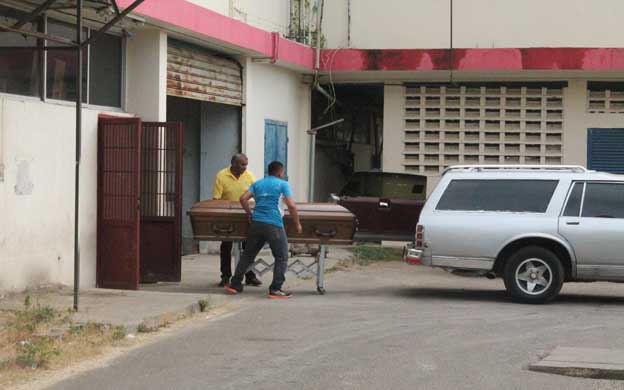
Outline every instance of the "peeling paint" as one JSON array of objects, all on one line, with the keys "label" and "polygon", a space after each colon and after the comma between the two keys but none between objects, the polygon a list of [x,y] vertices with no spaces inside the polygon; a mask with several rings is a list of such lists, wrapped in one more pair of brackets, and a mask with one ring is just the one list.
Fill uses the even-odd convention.
[{"label": "peeling paint", "polygon": [[17,165],[17,173],[15,189],[15,193],[18,195],[31,195],[33,191],[34,185],[31,180],[30,173],[30,162],[26,160],[21,160]]},{"label": "peeling paint", "polygon": [[452,54],[450,49],[394,49],[372,50],[360,49],[326,50],[322,51],[322,71],[352,72],[357,71],[446,71],[450,69],[460,71],[488,70],[486,71],[561,70],[606,71],[624,71],[624,49],[620,48],[510,48],[472,49],[453,49]]}]

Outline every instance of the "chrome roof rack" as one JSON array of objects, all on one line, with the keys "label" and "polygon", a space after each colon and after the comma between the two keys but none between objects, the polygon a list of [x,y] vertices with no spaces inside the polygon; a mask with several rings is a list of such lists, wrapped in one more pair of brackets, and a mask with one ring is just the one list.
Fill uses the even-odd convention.
[{"label": "chrome roof rack", "polygon": [[443,171],[442,175],[444,175],[448,172],[453,171],[480,172],[489,171],[502,171],[506,170],[513,171],[529,171],[533,170],[538,171],[565,171],[581,173],[589,171],[585,167],[573,165],[458,165],[454,166],[450,166]]}]

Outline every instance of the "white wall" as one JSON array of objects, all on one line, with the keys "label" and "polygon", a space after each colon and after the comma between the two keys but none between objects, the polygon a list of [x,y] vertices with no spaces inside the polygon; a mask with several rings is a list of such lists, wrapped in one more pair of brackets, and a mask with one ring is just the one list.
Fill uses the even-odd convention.
[{"label": "white wall", "polygon": [[248,168],[258,177],[262,177],[264,169],[264,123],[265,119],[287,122],[289,139],[288,152],[288,160],[289,180],[293,188],[295,199],[299,201],[305,201],[307,197],[309,166],[309,149],[310,137],[305,131],[310,128],[311,103],[310,96],[310,87],[302,82],[301,76],[294,72],[268,64],[256,63],[247,60],[245,68],[245,106],[243,114],[243,151],[248,155],[250,163]]},{"label": "white wall", "polygon": [[[563,163],[567,164],[587,166],[587,132],[589,128],[624,128],[624,114],[587,113],[587,80],[568,80],[568,87],[564,89],[564,119],[563,152]],[[404,138],[404,87],[395,85],[386,85],[384,101],[384,138],[383,171],[404,172],[402,151]],[[428,176],[428,194],[432,191],[440,177],[434,176]]]},{"label": "white wall", "polygon": [[405,87],[398,85],[384,85],[383,139],[382,164],[382,171],[404,172],[403,164],[404,132],[405,124],[404,120],[405,100]]},{"label": "white wall", "polygon": [[267,31],[276,31],[287,35],[290,19],[289,12],[289,0],[189,0],[189,1],[205,8],[210,9],[223,15],[231,17]]},{"label": "white wall", "polygon": [[624,114],[592,113],[587,113],[587,97],[586,93],[587,84],[587,80],[571,80],[565,92],[564,99],[564,124],[566,132],[564,135],[564,163],[569,164],[579,164],[585,166],[587,165],[587,132],[589,128],[624,128]]},{"label": "white wall", "polygon": [[167,55],[167,34],[158,30],[138,30],[132,38],[127,40],[126,51],[126,107],[129,112],[133,112],[140,116],[147,121],[166,121],[166,101]]},{"label": "white wall", "polygon": [[[602,0],[597,2],[590,0],[453,0],[454,47],[466,48],[519,47],[621,47],[624,27],[619,18],[624,12],[624,3],[620,0]],[[386,1],[370,0],[351,0],[351,47],[366,49],[444,48],[449,47],[450,27],[450,0],[390,0]],[[329,48],[347,47],[347,0],[327,0],[325,4],[325,13],[323,27]]]},{"label": "white wall", "polygon": [[[73,106],[45,103],[32,99],[20,99],[16,97],[0,97],[1,116],[0,121],[0,133],[6,143],[4,150],[5,176],[4,181],[0,181],[0,290],[19,289],[48,282],[73,284],[73,238],[74,226],[75,110]],[[83,114],[80,209],[81,286],[90,287],[95,286],[96,252],[97,125],[98,111],[84,109]]]},{"label": "white wall", "polygon": [[624,12],[624,2],[617,0],[603,0],[599,1],[585,0],[525,0],[521,1],[507,0],[454,0],[455,47],[612,47],[622,47],[622,37],[624,26],[621,22],[621,16]]}]

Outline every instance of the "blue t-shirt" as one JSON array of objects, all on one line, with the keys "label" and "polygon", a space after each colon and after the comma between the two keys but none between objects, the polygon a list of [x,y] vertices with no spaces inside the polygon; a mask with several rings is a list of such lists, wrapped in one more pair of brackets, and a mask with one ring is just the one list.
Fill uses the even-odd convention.
[{"label": "blue t-shirt", "polygon": [[292,197],[292,192],[289,183],[274,176],[269,176],[261,180],[255,182],[248,190],[254,194],[256,204],[252,216],[252,221],[266,223],[280,227],[284,227],[283,222],[283,216],[280,207],[280,200],[282,196],[287,197]]}]

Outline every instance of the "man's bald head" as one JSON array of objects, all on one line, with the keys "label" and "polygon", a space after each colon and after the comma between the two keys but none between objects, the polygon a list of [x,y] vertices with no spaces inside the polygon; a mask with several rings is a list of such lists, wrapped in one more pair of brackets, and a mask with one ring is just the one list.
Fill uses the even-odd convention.
[{"label": "man's bald head", "polygon": [[232,173],[237,177],[241,175],[246,171],[248,163],[248,159],[246,155],[242,153],[239,153],[232,156],[230,169]]},{"label": "man's bald head", "polygon": [[246,155],[242,153],[238,153],[234,155],[233,155],[231,159],[231,163],[233,164],[238,161],[248,161],[248,159]]}]

